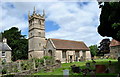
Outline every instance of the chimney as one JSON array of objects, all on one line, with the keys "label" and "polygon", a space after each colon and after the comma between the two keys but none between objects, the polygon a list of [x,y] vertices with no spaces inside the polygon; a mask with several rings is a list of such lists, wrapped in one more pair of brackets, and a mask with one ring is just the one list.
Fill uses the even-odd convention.
[{"label": "chimney", "polygon": [[7,39],[5,38],[3,38],[3,43],[7,43]]}]

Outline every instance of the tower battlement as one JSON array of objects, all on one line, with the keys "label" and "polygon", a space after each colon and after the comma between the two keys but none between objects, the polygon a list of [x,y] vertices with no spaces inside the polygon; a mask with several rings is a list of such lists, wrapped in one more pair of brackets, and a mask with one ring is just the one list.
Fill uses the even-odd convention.
[{"label": "tower battlement", "polygon": [[28,20],[30,20],[34,18],[43,19],[44,21],[45,17],[45,11],[43,9],[43,14],[41,15],[42,14],[37,14],[34,6],[34,10],[32,15],[30,15],[30,11],[29,10],[28,16]]}]

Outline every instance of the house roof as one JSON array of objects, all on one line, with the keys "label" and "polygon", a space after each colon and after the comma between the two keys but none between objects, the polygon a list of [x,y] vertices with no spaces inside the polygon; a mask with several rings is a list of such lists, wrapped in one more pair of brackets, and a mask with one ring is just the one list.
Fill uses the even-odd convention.
[{"label": "house roof", "polygon": [[51,39],[51,40],[54,45],[56,49],[69,49],[82,50],[89,50],[89,49],[85,44],[84,42],[80,41],[74,41],[70,40],[56,39]]},{"label": "house roof", "polygon": [[110,46],[116,46],[120,45],[120,42],[116,40],[112,39],[111,44],[110,42]]},{"label": "house roof", "polygon": [[11,51],[12,50],[7,44],[7,43],[0,42],[0,51]]}]

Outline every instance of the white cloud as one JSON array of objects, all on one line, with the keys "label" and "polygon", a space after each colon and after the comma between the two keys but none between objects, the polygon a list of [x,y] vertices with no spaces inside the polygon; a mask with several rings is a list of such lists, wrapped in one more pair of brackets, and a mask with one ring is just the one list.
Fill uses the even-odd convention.
[{"label": "white cloud", "polygon": [[[51,21],[53,21],[57,23],[58,25],[59,23],[60,28],[59,30],[50,32],[47,33],[47,37],[59,38],[75,40],[80,40],[84,41],[89,45],[98,43],[98,41],[102,39],[97,32],[97,29],[96,31],[98,24],[99,26],[99,21],[98,17],[99,19],[100,9],[99,10],[98,6],[97,2],[91,2],[89,3],[88,4],[88,5],[81,6],[81,7],[76,3],[69,3],[69,7],[68,8],[68,3],[57,3],[53,5],[49,8],[49,13],[51,13],[48,17],[47,19]],[[62,7],[64,8],[61,8]],[[54,11],[55,10],[57,11]]]},{"label": "white cloud", "polygon": [[49,32],[46,33],[46,37],[49,38],[59,38],[71,40],[79,40],[83,41],[89,45],[99,43],[97,42],[103,38],[97,33],[97,27],[99,24],[99,20],[100,8],[99,10],[97,2],[91,2],[85,5],[78,5],[81,3],[73,2],[45,2],[31,3],[23,2],[25,3],[15,2],[17,3],[12,3],[15,8],[12,8],[8,7],[6,3],[2,3],[2,7],[1,5],[0,7],[2,10],[2,16],[0,16],[1,19],[2,17],[2,22],[0,22],[0,26],[1,24],[3,26],[3,30],[8,29],[13,26],[18,27],[22,30],[22,33],[27,32],[28,24],[27,20],[23,17],[28,14],[29,9],[32,13],[33,9],[33,7],[36,6],[37,13],[38,12],[42,14],[42,10],[45,9],[46,15],[46,22],[48,21],[52,21],[56,23],[60,28],[57,30]]}]

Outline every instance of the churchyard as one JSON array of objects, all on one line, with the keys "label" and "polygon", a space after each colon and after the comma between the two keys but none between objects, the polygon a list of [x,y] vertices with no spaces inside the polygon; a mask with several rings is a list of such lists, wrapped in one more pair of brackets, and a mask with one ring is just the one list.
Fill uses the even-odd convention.
[{"label": "churchyard", "polygon": [[18,60],[14,62],[8,63],[6,63],[2,62],[0,66],[1,70],[0,68],[0,76],[5,76],[8,75],[6,76],[13,75],[30,75],[39,71],[43,70],[44,68],[44,71],[49,72],[53,69],[59,68],[61,65],[62,64],[58,62],[54,62],[53,58],[49,57],[50,56],[46,56],[40,59],[34,58],[35,59],[25,60]]},{"label": "churchyard", "polygon": [[[102,76],[102,77],[108,75],[110,76],[108,77],[112,77],[117,76],[120,71],[120,63],[118,63],[118,60],[112,59],[96,59],[98,60],[94,60],[79,62],[67,63],[63,63],[60,68],[54,69],[50,72],[46,72],[43,70],[42,70],[37,73],[32,74],[35,75],[64,75],[64,72],[62,71],[67,70],[69,71],[69,75],[71,76],[75,75],[80,76],[78,75],[82,76],[86,76],[85,75],[89,77],[89,76],[93,75],[93,76],[94,77],[94,75],[96,75],[99,77]],[[75,68],[71,68],[73,67],[75,66]]]},{"label": "churchyard", "polygon": [[2,76],[9,75],[7,76],[12,75],[24,75],[39,76],[37,75],[42,76],[57,76],[55,75],[60,76],[66,75],[73,76],[82,76],[87,77],[91,76],[94,77],[96,75],[98,77],[105,76],[114,77],[114,76],[116,77],[120,71],[120,61],[119,61],[116,59],[100,59],[85,61],[76,62],[68,63],[59,63],[59,61],[54,63],[52,59],[53,58],[48,57],[44,57],[44,59],[33,59],[24,61],[24,60],[14,62],[11,64],[3,64],[2,69],[4,70],[1,70],[2,74],[0,74]]}]

